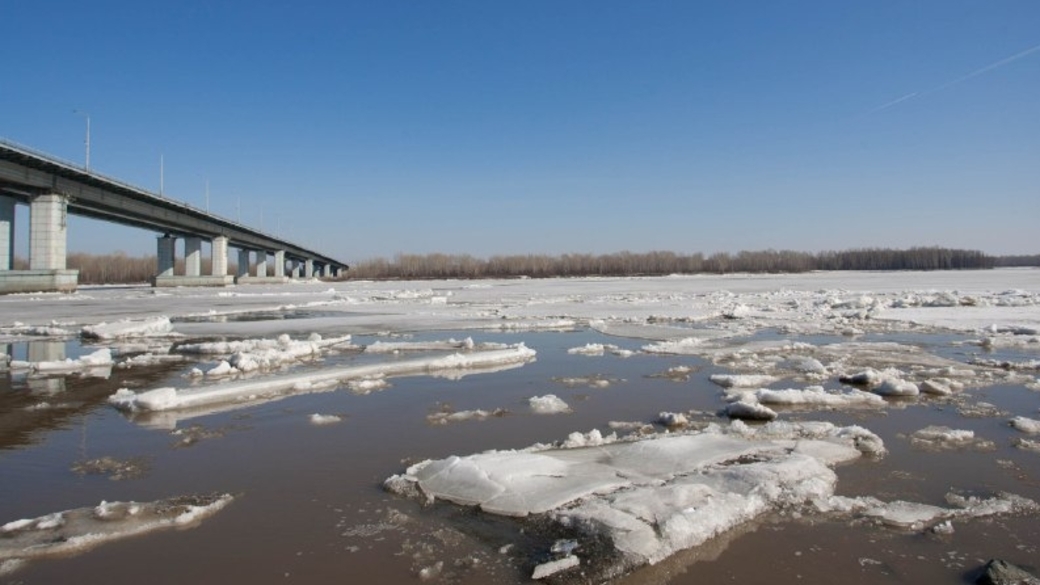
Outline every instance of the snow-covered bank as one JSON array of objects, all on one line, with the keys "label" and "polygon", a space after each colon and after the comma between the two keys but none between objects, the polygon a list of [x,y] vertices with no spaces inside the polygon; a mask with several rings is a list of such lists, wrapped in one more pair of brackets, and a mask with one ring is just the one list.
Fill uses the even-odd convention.
[{"label": "snow-covered bank", "polygon": [[244,402],[329,389],[339,382],[357,379],[437,373],[525,363],[534,358],[536,352],[519,343],[511,348],[470,353],[458,353],[443,357],[414,359],[366,365],[328,368],[318,371],[281,375],[253,380],[245,380],[185,389],[167,387],[141,392],[121,389],[109,398],[109,402],[119,409],[127,411],[161,411],[194,408],[233,402]]}]

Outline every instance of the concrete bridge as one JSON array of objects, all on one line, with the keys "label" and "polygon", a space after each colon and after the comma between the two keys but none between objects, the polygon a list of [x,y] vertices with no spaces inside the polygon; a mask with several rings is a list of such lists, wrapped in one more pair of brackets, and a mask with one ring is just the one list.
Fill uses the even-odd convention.
[{"label": "concrete bridge", "polygon": [[[75,214],[158,232],[157,249],[158,264],[153,286],[222,286],[234,283],[259,283],[284,282],[292,278],[333,277],[349,267],[344,262],[178,201],[155,194],[78,166],[9,142],[0,141],[0,293],[75,290],[79,272],[66,267],[67,213]],[[18,203],[29,207],[29,270],[13,270],[15,234],[15,213]],[[184,239],[184,274],[175,274],[177,239]],[[201,274],[203,241],[210,242],[211,274]],[[229,246],[238,249],[237,276],[227,275]]]}]

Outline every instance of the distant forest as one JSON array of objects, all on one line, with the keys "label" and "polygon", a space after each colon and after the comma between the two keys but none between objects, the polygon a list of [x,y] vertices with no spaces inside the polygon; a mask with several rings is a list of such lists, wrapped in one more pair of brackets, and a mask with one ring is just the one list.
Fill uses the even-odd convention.
[{"label": "distant forest", "polygon": [[[989,256],[979,251],[926,247],[904,250],[882,249],[862,249],[813,253],[790,251],[744,251],[734,254],[720,252],[707,256],[700,253],[686,255],[660,251],[641,253],[623,252],[601,255],[586,254],[493,256],[485,260],[466,255],[429,254],[424,255],[398,254],[393,260],[377,259],[363,261],[351,267],[348,274],[350,278],[380,279],[548,277],[662,275],[674,274],[779,273],[797,273],[818,270],[928,270],[987,269],[999,266],[1040,266],[1040,255],[1033,257],[1014,257],[1024,263],[1002,264],[1000,258]],[[1033,258],[1033,263],[1025,263],[1026,258]]]},{"label": "distant forest", "polygon": [[[482,259],[468,255],[426,254],[398,254],[391,260],[379,258],[358,262],[342,275],[340,279],[393,279],[559,277],[595,276],[649,276],[675,274],[777,273],[797,273],[818,270],[936,270],[985,269],[997,267],[1040,267],[1040,255],[990,256],[979,251],[929,247],[920,247],[903,250],[874,248],[812,253],[789,251],[743,251],[735,254],[717,253],[708,256],[698,253],[687,255],[660,251],[641,253],[626,252],[598,255],[589,254],[539,255],[500,255]],[[131,257],[121,253],[105,255],[73,253],[67,257],[67,267],[80,270],[80,284],[115,284],[148,282],[155,274],[157,263],[155,256]],[[29,268],[24,259],[15,259],[15,269]],[[209,274],[209,259],[203,259],[202,274]],[[228,274],[236,274],[237,268],[233,263],[228,266]],[[179,260],[177,271],[183,274],[183,260]]]}]

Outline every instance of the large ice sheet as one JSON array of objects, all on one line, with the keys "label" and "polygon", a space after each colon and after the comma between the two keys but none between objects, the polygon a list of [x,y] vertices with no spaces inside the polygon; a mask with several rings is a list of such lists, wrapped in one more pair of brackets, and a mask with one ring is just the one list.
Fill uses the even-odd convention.
[{"label": "large ice sheet", "polygon": [[429,501],[441,499],[459,504],[477,506],[489,513],[511,516],[547,514],[554,522],[590,537],[606,537],[613,545],[620,563],[628,568],[658,561],[681,549],[691,547],[767,511],[831,496],[837,479],[829,465],[858,458],[862,452],[877,453],[883,451],[879,437],[859,427],[837,427],[828,423],[781,423],[754,429],[739,422],[727,427],[711,425],[706,431],[660,435],[641,439],[596,441],[591,447],[538,446],[521,451],[496,451],[424,461],[387,480],[387,488],[398,493],[413,493]]}]

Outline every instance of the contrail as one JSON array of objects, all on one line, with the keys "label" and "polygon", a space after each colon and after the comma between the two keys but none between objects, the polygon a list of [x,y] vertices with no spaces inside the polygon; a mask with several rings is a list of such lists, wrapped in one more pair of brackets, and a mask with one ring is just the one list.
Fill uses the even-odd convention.
[{"label": "contrail", "polygon": [[1012,62],[1024,57],[1034,52],[1040,51],[1040,44],[1031,48],[1025,50],[1012,56],[998,61],[954,80],[941,85],[927,92],[928,93],[947,88]]},{"label": "contrail", "polygon": [[997,61],[963,76],[929,89],[918,92],[913,92],[869,110],[865,115],[873,114],[884,110],[910,99],[922,96],[948,88],[1003,66],[1020,59],[1040,50],[1040,45],[1038,45],[1027,49],[1009,57]]},{"label": "contrail", "polygon": [[877,107],[867,112],[866,111],[866,116],[883,110],[891,107],[906,100],[907,100],[912,98],[920,94],[917,92],[913,92],[908,94]]}]

